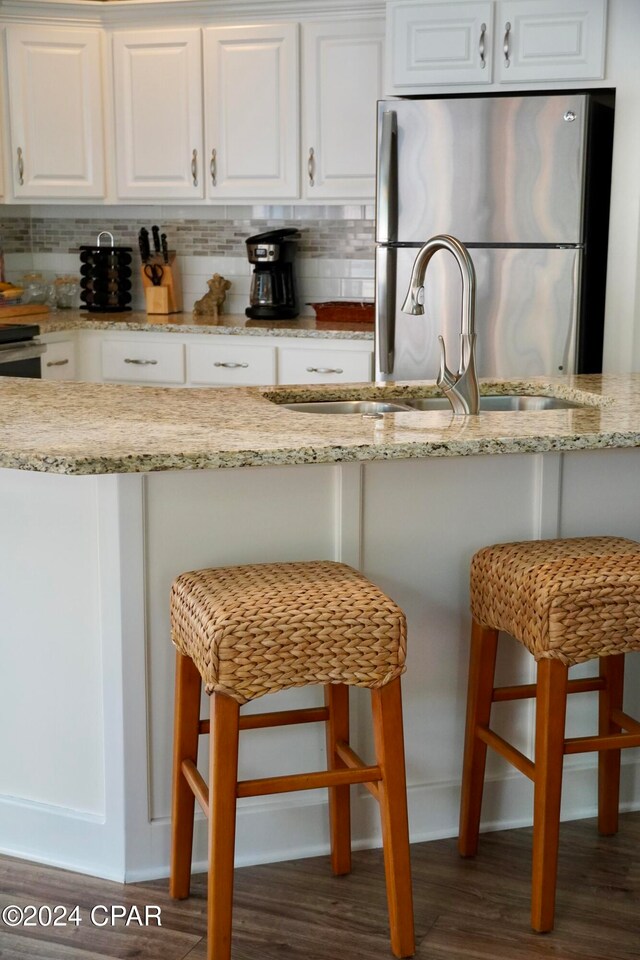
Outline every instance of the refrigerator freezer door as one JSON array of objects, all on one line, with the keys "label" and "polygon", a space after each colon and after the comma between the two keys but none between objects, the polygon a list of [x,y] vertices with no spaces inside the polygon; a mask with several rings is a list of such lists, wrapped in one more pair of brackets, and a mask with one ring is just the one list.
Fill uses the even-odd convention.
[{"label": "refrigerator freezer door", "polygon": [[[391,169],[397,177],[397,184],[386,187],[385,193],[398,208],[382,218],[378,209],[378,224],[398,223],[394,236],[377,235],[378,242],[421,243],[439,233],[452,234],[465,243],[572,244],[581,242],[587,96],[577,94],[558,94],[546,96],[523,96],[384,101],[378,104],[378,177],[379,185]],[[393,112],[398,136],[389,137],[390,123],[382,115]]]},{"label": "refrigerator freezer door", "polygon": [[[582,254],[579,249],[483,248],[470,250],[477,278],[476,303],[477,361],[479,376],[509,378],[574,372],[579,282]],[[397,275],[395,286],[395,338],[392,373],[385,372],[380,363],[381,353],[377,348],[376,380],[436,379],[439,363],[438,334],[445,336],[449,367],[457,369],[461,310],[461,279],[456,263],[446,251],[437,253],[429,264],[425,286],[425,315],[410,316],[401,312],[417,248],[395,248],[391,270],[385,273],[390,258],[384,248],[380,247],[377,254],[376,273],[378,296],[382,304],[381,289],[388,303],[393,300],[393,269]],[[377,343],[384,342],[377,333]]]}]

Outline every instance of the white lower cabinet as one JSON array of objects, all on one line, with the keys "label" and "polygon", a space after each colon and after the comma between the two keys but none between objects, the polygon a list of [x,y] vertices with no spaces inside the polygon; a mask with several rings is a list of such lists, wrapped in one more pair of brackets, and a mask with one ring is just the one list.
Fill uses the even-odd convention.
[{"label": "white lower cabinet", "polygon": [[278,384],[351,382],[370,381],[372,377],[372,354],[370,350],[322,349],[300,347],[279,349],[278,368]]},{"label": "white lower cabinet", "polygon": [[218,343],[210,344],[195,343],[187,345],[188,365],[188,382],[193,385],[267,385],[274,384],[276,379],[276,348],[269,346],[255,346]]},{"label": "white lower cabinet", "polygon": [[46,342],[45,338],[41,338],[46,344],[46,351],[41,360],[41,366],[42,378],[48,380],[72,380],[76,378],[76,345],[72,339],[53,341]]},{"label": "white lower cabinet", "polygon": [[[115,382],[189,387],[222,386],[264,386],[287,384],[369,382],[373,373],[373,341],[266,336],[240,336],[119,331],[79,330],[77,338],[78,357],[74,372],[76,378],[96,382]],[[48,368],[50,375],[67,370],[67,365]],[[62,349],[62,344],[50,344],[50,348]]]},{"label": "white lower cabinet", "polygon": [[174,341],[159,342],[143,337],[132,340],[114,340],[106,339],[101,346],[101,370],[103,380],[134,383],[185,384],[184,343]]}]

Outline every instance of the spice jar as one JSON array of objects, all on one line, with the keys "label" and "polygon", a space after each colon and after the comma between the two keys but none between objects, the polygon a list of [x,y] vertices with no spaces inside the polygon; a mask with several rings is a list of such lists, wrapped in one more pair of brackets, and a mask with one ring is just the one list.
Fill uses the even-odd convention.
[{"label": "spice jar", "polygon": [[68,275],[56,277],[54,282],[55,294],[55,302],[58,309],[72,309],[78,306],[79,280],[76,276]]}]

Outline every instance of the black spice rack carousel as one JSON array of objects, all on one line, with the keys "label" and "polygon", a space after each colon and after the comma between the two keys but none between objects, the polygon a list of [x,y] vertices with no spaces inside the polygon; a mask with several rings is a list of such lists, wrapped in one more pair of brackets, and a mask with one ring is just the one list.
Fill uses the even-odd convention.
[{"label": "black spice rack carousel", "polygon": [[[131,310],[131,261],[131,247],[119,247],[114,245],[113,235],[107,231],[102,231],[97,238],[95,246],[80,246],[81,274],[81,309],[86,309],[92,312],[119,312]],[[104,236],[110,238],[111,246],[101,246],[101,240]]]}]

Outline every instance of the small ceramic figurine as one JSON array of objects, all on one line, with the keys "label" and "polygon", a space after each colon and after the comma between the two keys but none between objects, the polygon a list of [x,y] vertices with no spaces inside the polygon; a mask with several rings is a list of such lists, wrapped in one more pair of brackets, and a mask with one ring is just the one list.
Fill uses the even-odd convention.
[{"label": "small ceramic figurine", "polygon": [[222,313],[222,307],[226,298],[226,292],[231,286],[231,282],[227,280],[217,272],[207,283],[209,290],[205,295],[194,304],[193,310],[194,316],[205,316],[217,319],[218,315]]}]

